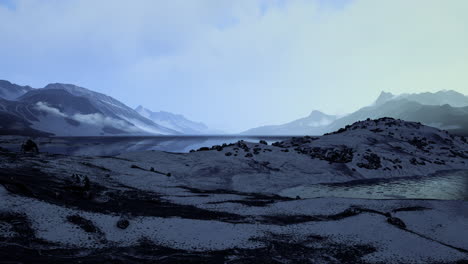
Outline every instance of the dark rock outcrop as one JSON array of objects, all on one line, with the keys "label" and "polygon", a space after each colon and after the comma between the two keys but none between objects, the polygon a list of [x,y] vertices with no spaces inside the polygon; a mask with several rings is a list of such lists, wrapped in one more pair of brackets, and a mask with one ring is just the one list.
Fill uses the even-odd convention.
[{"label": "dark rock outcrop", "polygon": [[39,149],[37,145],[33,140],[29,139],[27,141],[22,144],[21,148],[21,152],[26,153],[39,153]]}]

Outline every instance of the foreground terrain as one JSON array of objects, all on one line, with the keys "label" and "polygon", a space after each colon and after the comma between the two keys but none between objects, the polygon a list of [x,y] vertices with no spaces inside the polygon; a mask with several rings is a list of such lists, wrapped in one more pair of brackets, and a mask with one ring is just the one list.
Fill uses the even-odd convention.
[{"label": "foreground terrain", "polygon": [[244,142],[201,149],[188,153],[171,153],[155,151],[126,153],[118,156],[85,157],[50,154],[23,154],[0,149],[0,260],[5,261],[44,263],[68,263],[75,260],[84,263],[295,263],[468,263],[468,201],[457,201],[392,199],[386,200],[331,198],[305,199],[299,196],[280,196],[285,190],[318,183],[343,182],[359,179],[392,178],[411,176],[425,176],[442,172],[468,170],[468,145],[465,138],[453,136],[443,131],[413,123],[386,118],[359,122],[324,137],[300,137],[273,144]]}]

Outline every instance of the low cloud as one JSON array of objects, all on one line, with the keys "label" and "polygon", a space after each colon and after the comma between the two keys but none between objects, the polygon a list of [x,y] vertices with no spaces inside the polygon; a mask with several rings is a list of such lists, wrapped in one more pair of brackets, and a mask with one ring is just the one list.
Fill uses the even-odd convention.
[{"label": "low cloud", "polygon": [[122,120],[118,120],[113,118],[107,117],[99,113],[89,114],[81,114],[77,113],[79,114],[74,114],[71,118],[77,121],[92,125],[95,125],[107,127],[112,127],[123,130],[129,132],[141,132],[137,127],[133,126],[132,126],[128,123]]},{"label": "low cloud", "polygon": [[50,114],[65,118],[69,118],[79,122],[94,126],[103,127],[101,128],[108,127],[112,127],[128,132],[141,132],[141,130],[134,126],[133,126],[127,122],[113,118],[104,116],[99,113],[87,114],[83,114],[77,113],[72,115],[68,115],[62,112],[58,109],[51,106],[44,102],[36,102],[36,109],[43,111]]},{"label": "low cloud", "polygon": [[36,109],[50,114],[62,117],[68,117],[67,115],[63,113],[58,109],[50,106],[46,103],[40,101],[36,103]]}]

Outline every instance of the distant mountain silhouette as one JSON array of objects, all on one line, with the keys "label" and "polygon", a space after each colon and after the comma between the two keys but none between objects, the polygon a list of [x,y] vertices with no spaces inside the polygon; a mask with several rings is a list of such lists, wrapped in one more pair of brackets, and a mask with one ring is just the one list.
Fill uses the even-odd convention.
[{"label": "distant mountain silhouette", "polygon": [[288,123],[281,125],[276,125],[264,126],[251,129],[241,133],[247,135],[295,135],[318,134],[323,134],[323,128],[329,125],[337,119],[337,116],[325,114],[319,111],[312,111],[310,115],[304,118],[298,119]]},{"label": "distant mountain silhouette", "polygon": [[[299,119],[283,125],[269,126],[265,126],[251,129],[244,132],[242,134],[259,135],[319,135],[337,130],[355,122],[369,118],[376,118],[389,117],[401,119],[409,121],[420,122],[426,125],[431,126],[450,131],[457,134],[468,135],[468,97],[455,91],[441,91],[434,93],[425,93],[394,95],[386,92],[382,92],[373,104],[362,108],[352,113],[340,118],[329,116],[317,111],[312,112],[317,114],[304,118]],[[308,126],[308,121],[323,118],[332,121],[321,124],[312,122],[316,126]]]},{"label": "distant mountain silhouette", "polygon": [[215,130],[209,129],[204,123],[192,121],[179,114],[175,114],[168,112],[162,111],[154,112],[140,105],[134,110],[144,117],[148,118],[156,123],[184,134],[194,135],[199,134],[219,134],[223,132]]}]

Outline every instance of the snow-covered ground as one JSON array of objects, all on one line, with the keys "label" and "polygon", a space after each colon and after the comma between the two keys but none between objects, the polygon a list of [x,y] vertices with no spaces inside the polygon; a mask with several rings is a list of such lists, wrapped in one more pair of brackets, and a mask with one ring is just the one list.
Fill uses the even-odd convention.
[{"label": "snow-covered ground", "polygon": [[287,190],[318,183],[343,182],[359,179],[391,178],[417,175],[424,176],[450,170],[468,170],[468,146],[464,138],[452,136],[442,131],[412,123],[389,119],[358,122],[337,133],[317,138],[295,138],[272,145],[242,142],[186,153],[172,153],[156,151],[135,152],[114,156],[88,157],[41,154],[21,154],[0,150],[0,256],[1,260],[43,263],[66,263],[72,259],[83,263],[108,262],[132,263],[151,262],[178,263],[185,262],[200,263],[465,263],[468,259],[468,202],[463,200],[391,200],[287,197],[278,195]]}]

